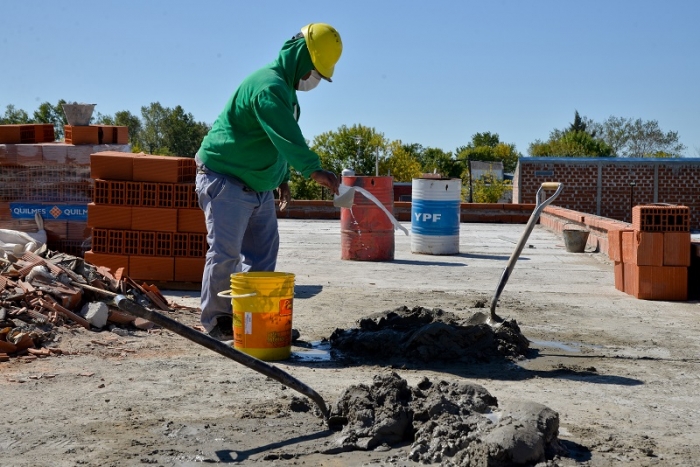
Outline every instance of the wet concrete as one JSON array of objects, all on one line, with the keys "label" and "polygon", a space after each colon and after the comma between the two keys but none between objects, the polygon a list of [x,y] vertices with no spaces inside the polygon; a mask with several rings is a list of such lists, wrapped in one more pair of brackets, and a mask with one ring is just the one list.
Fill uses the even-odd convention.
[{"label": "wet concrete", "polygon": [[404,306],[393,310],[376,313],[359,320],[357,329],[337,329],[330,337],[331,348],[341,353],[346,358],[355,358],[375,362],[400,361],[407,364],[412,361],[427,362],[460,362],[490,361],[496,358],[516,359],[525,355],[529,347],[529,342],[522,334],[515,320],[508,320],[495,327],[483,323],[485,316],[482,312],[477,312],[467,318],[459,317],[453,313],[438,308],[410,307]]},{"label": "wet concrete", "polygon": [[330,426],[338,431],[333,446],[326,453],[336,453],[355,450],[375,450],[401,445],[410,445],[408,457],[411,461],[448,466],[488,466],[533,465],[565,452],[558,438],[559,414],[543,405],[531,402],[513,403],[504,408],[499,408],[497,399],[481,386],[464,382],[432,381],[425,378],[413,388],[397,374],[392,372],[375,376],[372,385],[355,385],[346,389],[331,409]]}]

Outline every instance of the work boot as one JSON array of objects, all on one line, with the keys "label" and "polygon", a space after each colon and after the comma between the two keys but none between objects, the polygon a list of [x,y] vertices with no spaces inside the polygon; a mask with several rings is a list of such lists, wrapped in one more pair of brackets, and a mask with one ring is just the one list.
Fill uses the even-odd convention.
[{"label": "work boot", "polygon": [[218,316],[215,327],[209,332],[209,336],[220,341],[233,341],[233,337],[232,316]]}]

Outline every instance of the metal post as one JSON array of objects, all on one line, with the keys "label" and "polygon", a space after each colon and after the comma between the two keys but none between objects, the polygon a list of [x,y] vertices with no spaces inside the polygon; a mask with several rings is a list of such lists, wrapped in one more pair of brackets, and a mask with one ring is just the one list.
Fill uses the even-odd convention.
[{"label": "metal post", "polygon": [[473,203],[473,198],[472,194],[473,190],[472,180],[472,176],[471,161],[469,155],[467,159],[467,164],[469,176],[469,203]]},{"label": "metal post", "polygon": [[629,211],[630,219],[631,222],[632,210],[634,205],[633,202],[633,198],[634,188],[636,184],[634,181],[630,181],[629,183],[630,189],[630,207]]},{"label": "metal post", "polygon": [[375,176],[378,176],[379,174],[379,166],[378,162],[379,152],[379,147],[376,148],[375,167]]},{"label": "metal post", "polygon": [[362,140],[362,136],[355,136],[352,138],[356,140],[357,145],[355,165],[354,169],[357,174],[358,172],[358,166],[360,158],[360,144]]}]

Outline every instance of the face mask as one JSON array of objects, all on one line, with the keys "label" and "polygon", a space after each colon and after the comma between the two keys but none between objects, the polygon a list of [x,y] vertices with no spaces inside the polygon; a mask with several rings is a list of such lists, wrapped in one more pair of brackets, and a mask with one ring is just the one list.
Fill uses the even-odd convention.
[{"label": "face mask", "polygon": [[321,80],[320,74],[313,69],[310,76],[306,80],[302,79],[298,82],[297,89],[299,91],[309,91],[317,87]]}]

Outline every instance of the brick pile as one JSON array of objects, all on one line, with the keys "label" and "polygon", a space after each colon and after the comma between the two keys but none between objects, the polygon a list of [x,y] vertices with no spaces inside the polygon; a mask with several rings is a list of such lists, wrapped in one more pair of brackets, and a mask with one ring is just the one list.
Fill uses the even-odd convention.
[{"label": "brick pile", "polygon": [[[140,285],[124,275],[122,270],[117,270],[114,275],[106,269],[89,264],[77,257],[49,250],[45,246],[36,252],[26,252],[20,257],[11,256],[11,261],[6,261],[0,273],[0,363],[15,358],[25,362],[68,353],[67,349],[61,347],[59,335],[63,330],[78,327],[98,331],[104,328],[120,335],[127,335],[130,327],[147,330],[153,327],[152,323],[115,308],[111,302],[111,297],[117,294],[158,309],[171,311],[170,306],[156,286],[146,284]],[[91,315],[89,311],[95,304],[104,307],[102,316]]]},{"label": "brick pile", "polygon": [[26,124],[22,125],[0,125],[0,228],[24,232],[36,232],[38,228],[33,213],[37,212],[42,215],[47,236],[47,242],[50,249],[82,257],[85,239],[89,237],[86,219],[87,204],[91,201],[93,194],[93,182],[90,177],[90,154],[104,150],[129,151],[127,127],[94,126],[95,131],[109,134],[108,138],[98,138],[79,144],[68,142],[56,142],[53,124]]},{"label": "brick pile", "polygon": [[639,205],[632,209],[632,229],[611,230],[608,234],[610,258],[615,262],[615,288],[640,299],[655,300],[684,301],[688,299],[688,270],[691,260],[690,212],[687,206],[657,205]]},{"label": "brick pile", "polygon": [[115,270],[124,267],[125,274],[134,279],[162,282],[201,282],[207,245],[204,215],[197,203],[194,180],[196,172],[194,160],[190,158],[111,152],[107,151],[91,154],[91,175],[95,182],[94,197],[88,208],[88,224],[92,229],[92,240],[91,249],[85,253],[85,261]]}]

